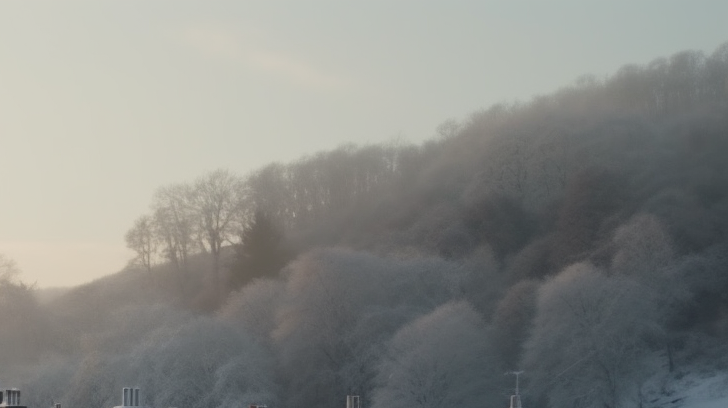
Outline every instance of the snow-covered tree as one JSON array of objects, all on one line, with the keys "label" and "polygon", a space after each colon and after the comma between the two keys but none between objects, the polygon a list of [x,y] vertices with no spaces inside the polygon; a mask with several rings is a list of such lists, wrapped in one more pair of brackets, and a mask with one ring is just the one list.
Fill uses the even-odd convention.
[{"label": "snow-covered tree", "polygon": [[525,368],[529,373],[532,395],[545,397],[550,407],[620,408],[634,402],[639,393],[639,386],[645,378],[645,356],[654,338],[660,335],[658,304],[649,288],[629,278],[607,276],[590,264],[580,263],[567,268],[540,288],[535,319],[531,337],[526,347]]},{"label": "snow-covered tree", "polygon": [[489,330],[479,314],[467,302],[451,302],[416,320],[399,330],[388,345],[387,353],[378,367],[377,382],[372,404],[374,408],[432,408],[451,407],[474,408],[498,404],[500,398],[495,377],[501,377],[489,341]]},{"label": "snow-covered tree", "polygon": [[278,354],[287,378],[287,406],[337,406],[343,404],[344,395],[359,394],[367,403],[369,392],[373,386],[376,364],[389,337],[407,322],[432,310],[452,298],[458,289],[459,272],[456,265],[434,258],[410,259],[382,258],[369,253],[333,249],[310,252],[287,267],[288,278],[278,315],[278,324],[273,334]]}]

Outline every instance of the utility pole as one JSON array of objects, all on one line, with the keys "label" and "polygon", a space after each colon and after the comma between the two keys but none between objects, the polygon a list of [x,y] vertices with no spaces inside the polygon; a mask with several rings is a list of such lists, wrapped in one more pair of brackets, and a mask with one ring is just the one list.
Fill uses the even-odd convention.
[{"label": "utility pole", "polygon": [[516,381],[515,394],[511,396],[510,401],[510,408],[522,408],[519,390],[519,378],[523,371],[515,371],[513,372],[506,373],[506,375],[515,375]]}]

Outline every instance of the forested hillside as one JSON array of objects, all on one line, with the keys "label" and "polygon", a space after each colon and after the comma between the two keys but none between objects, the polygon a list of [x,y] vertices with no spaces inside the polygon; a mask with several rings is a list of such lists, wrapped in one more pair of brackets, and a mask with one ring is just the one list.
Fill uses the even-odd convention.
[{"label": "forested hillside", "polygon": [[274,163],[245,176],[219,169],[192,181],[160,187],[125,238],[138,257],[124,270],[41,303],[13,274],[0,274],[0,383],[24,389],[24,404],[36,408],[57,400],[70,407],[112,407],[122,386],[140,385],[146,404],[153,407],[203,408],[248,406],[344,408],[346,394],[360,395],[365,408],[507,407],[514,379],[502,373],[522,369],[524,404],[530,407],[650,407],[670,392],[669,381],[697,368],[706,371],[728,371],[728,153],[728,47],[726,43],[709,56],[688,50],[644,65],[626,65],[607,79],[584,77],[574,84],[528,102],[493,106],[460,123],[448,120],[437,129],[438,137],[419,146],[396,141],[386,145],[345,146],[288,163]]}]

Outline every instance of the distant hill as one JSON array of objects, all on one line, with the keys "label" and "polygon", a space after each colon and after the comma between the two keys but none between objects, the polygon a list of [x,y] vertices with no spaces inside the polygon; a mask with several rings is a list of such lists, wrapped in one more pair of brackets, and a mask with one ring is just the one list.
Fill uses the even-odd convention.
[{"label": "distant hill", "polygon": [[47,288],[42,288],[36,290],[35,294],[40,304],[44,305],[49,303],[66,294],[71,289],[64,287],[51,287]]},{"label": "distant hill", "polygon": [[150,406],[189,408],[244,405],[341,407],[346,395],[360,395],[365,407],[381,408],[505,406],[513,380],[502,373],[522,369],[524,406],[618,408],[683,406],[669,398],[700,403],[682,378],[708,383],[728,372],[724,345],[728,343],[728,43],[724,44],[709,56],[687,50],[642,66],[628,65],[604,80],[588,78],[531,101],[490,107],[461,123],[446,122],[438,138],[421,145],[397,144],[340,147],[289,163],[274,163],[242,178],[221,169],[193,182],[161,187],[126,239],[140,254],[137,266],[72,289],[38,292],[34,299],[10,284],[0,295],[3,307],[0,336],[0,382],[20,381],[33,408],[58,399],[68,406],[114,406],[119,387],[142,383]]}]

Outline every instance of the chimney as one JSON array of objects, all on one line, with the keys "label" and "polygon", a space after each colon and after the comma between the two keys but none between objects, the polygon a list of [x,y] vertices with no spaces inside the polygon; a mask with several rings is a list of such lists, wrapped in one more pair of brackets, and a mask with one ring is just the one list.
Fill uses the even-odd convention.
[{"label": "chimney", "polygon": [[346,408],[361,408],[360,399],[361,398],[357,395],[347,395],[346,400]]},{"label": "chimney", "polygon": [[136,387],[133,388],[129,387],[124,387],[122,390],[122,403],[121,407],[141,407],[140,400],[140,388]]},{"label": "chimney", "polygon": [[20,398],[21,394],[20,390],[14,388],[12,389],[7,389],[3,391],[0,390],[0,404],[5,407],[20,407],[21,402]]}]

